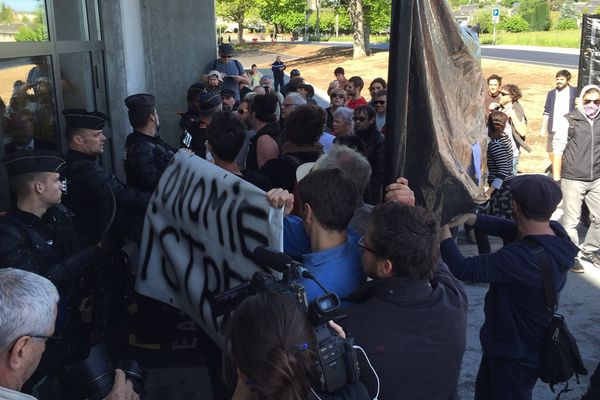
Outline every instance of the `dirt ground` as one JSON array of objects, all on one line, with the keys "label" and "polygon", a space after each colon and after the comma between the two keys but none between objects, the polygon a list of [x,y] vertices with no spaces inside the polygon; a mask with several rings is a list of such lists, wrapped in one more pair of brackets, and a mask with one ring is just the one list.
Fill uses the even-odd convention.
[{"label": "dirt ground", "polygon": [[[388,51],[376,50],[372,56],[364,59],[352,60],[352,48],[343,48],[324,45],[301,45],[269,44],[253,46],[242,53],[245,55],[253,53],[267,52],[281,54],[283,59],[287,61],[288,71],[292,68],[298,68],[307,81],[324,90],[334,78],[333,71],[338,65],[346,70],[346,76],[359,75],[365,80],[366,85],[377,76],[387,79],[388,59]],[[503,83],[513,83],[519,86],[523,94],[521,101],[528,119],[528,130],[527,141],[533,149],[532,153],[522,152],[519,170],[525,172],[543,172],[549,164],[548,157],[545,149],[546,137],[539,137],[543,108],[547,92],[554,87],[554,76],[559,67],[551,67],[483,59],[482,66],[484,77],[495,73],[503,77]],[[572,70],[572,82],[577,82],[577,70]],[[270,63],[257,66],[261,68],[270,67]],[[368,98],[368,91],[364,90],[363,95]]]}]

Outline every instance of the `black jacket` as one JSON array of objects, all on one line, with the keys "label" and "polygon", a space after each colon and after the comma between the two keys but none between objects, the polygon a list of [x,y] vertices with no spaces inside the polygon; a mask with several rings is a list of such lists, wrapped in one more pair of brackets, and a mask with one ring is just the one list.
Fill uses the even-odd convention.
[{"label": "black jacket", "polygon": [[258,171],[257,143],[259,138],[264,135],[268,135],[272,137],[278,144],[280,147],[281,139],[280,141],[281,131],[278,123],[274,122],[266,125],[261,129],[250,139],[248,152],[246,160],[246,168],[251,170]]},{"label": "black jacket", "polygon": [[134,130],[127,138],[125,148],[126,146],[125,170],[127,178],[127,184],[132,186],[142,191],[153,192],[161,176],[175,152],[172,148],[163,141],[159,136],[151,137]]},{"label": "black jacket", "polygon": [[364,198],[365,203],[376,205],[380,203],[382,199],[382,194],[384,174],[384,159],[385,155],[384,150],[384,146],[385,138],[377,129],[376,125],[371,125],[368,130],[356,131],[356,135],[360,137],[365,142],[367,153],[367,158],[372,169],[371,177]]},{"label": "black jacket", "polygon": [[569,123],[568,141],[562,156],[562,167],[561,176],[567,179],[590,182],[600,178],[600,114],[595,117],[591,123],[582,112],[578,109],[567,115]]},{"label": "black jacket", "polygon": [[84,235],[73,222],[74,215],[62,205],[57,205],[49,208],[41,219],[30,213],[15,209],[0,217],[0,268],[13,267],[29,271],[44,276],[54,283],[61,291],[67,290],[76,282],[79,277],[93,266],[99,255],[99,248],[95,246],[88,246]]},{"label": "black jacket", "polygon": [[[150,199],[151,193],[146,191],[142,191],[129,185],[123,185],[115,176],[108,173],[96,162],[97,157],[88,155],[74,150],[69,150],[65,156],[66,164],[62,172],[67,179],[67,192],[63,199],[63,203],[79,217],[86,232],[94,242],[97,238],[98,232],[103,230],[102,223],[102,215],[100,215],[104,193],[104,186],[108,187],[113,194],[116,202],[117,210],[116,220],[126,226],[125,219],[133,223],[131,215],[143,216]],[[134,223],[142,223],[141,218],[137,218]]]},{"label": "black jacket", "polygon": [[[452,275],[445,264],[440,261],[433,278],[429,281],[411,281],[401,277],[372,280],[349,298],[348,319],[343,324],[358,345],[363,347],[380,378],[381,386],[379,399],[444,400],[455,399],[462,358],[466,347],[467,311],[467,297],[461,284]],[[376,385],[369,368],[361,356],[361,378],[371,394],[375,394]]]},{"label": "black jacket", "polygon": [[189,148],[199,157],[206,158],[206,142],[207,138],[206,129],[207,124],[202,121],[198,113],[189,109],[186,113],[182,115],[179,125],[183,130],[181,141],[182,146]]}]

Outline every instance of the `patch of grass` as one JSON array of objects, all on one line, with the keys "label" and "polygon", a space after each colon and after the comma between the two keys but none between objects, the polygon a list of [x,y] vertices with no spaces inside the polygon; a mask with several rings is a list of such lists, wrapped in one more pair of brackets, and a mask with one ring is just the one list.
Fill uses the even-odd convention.
[{"label": "patch of grass", "polygon": [[[496,44],[501,45],[520,45],[539,46],[550,47],[573,48],[579,48],[580,44],[581,30],[566,30],[564,31],[527,32],[519,33],[497,32],[496,39]],[[492,44],[492,34],[480,34],[480,44]]]}]

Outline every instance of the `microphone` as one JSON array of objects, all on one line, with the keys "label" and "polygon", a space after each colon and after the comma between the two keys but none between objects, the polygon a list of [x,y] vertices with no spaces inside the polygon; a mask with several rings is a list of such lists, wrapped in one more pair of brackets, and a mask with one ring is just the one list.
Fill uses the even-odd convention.
[{"label": "microphone", "polygon": [[296,262],[289,256],[270,247],[261,245],[256,247],[253,252],[253,254],[258,264],[263,265],[279,272],[284,273],[294,272],[298,267],[302,268],[300,263]]}]

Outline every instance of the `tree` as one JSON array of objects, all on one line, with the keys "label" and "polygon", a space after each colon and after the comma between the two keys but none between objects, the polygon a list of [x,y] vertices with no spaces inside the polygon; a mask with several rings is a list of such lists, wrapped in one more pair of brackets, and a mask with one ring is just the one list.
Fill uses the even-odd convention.
[{"label": "tree", "polygon": [[578,16],[574,5],[574,0],[566,0],[560,8],[560,13],[559,20],[577,20]]},{"label": "tree", "polygon": [[550,25],[549,5],[547,0],[523,0],[519,8],[519,13],[529,24],[531,31],[544,31],[549,29]]},{"label": "tree", "polygon": [[522,18],[519,14],[517,14],[503,20],[499,25],[499,29],[515,33],[529,31],[529,25],[526,20]]},{"label": "tree", "polygon": [[306,17],[306,0],[255,0],[254,3],[258,10],[259,16],[267,23],[275,25],[276,32],[280,32],[284,29],[289,30],[294,30],[304,26]]},{"label": "tree", "polygon": [[48,37],[46,29],[44,25],[37,24],[33,27],[25,26],[20,28],[15,37],[15,41],[20,42],[36,42],[47,41]]},{"label": "tree", "polygon": [[368,44],[365,40],[365,25],[363,7],[363,0],[349,0],[348,10],[353,30],[353,59],[365,57],[369,54]]},{"label": "tree", "polygon": [[253,3],[251,1],[241,0],[217,0],[216,7],[216,14],[224,18],[224,19],[232,21],[238,24],[238,42],[242,44],[243,38],[244,22],[247,16],[251,11],[253,7]]},{"label": "tree", "polygon": [[8,6],[4,4],[1,4],[0,9],[0,22],[7,23],[8,23],[12,22],[14,14],[14,10]]}]

